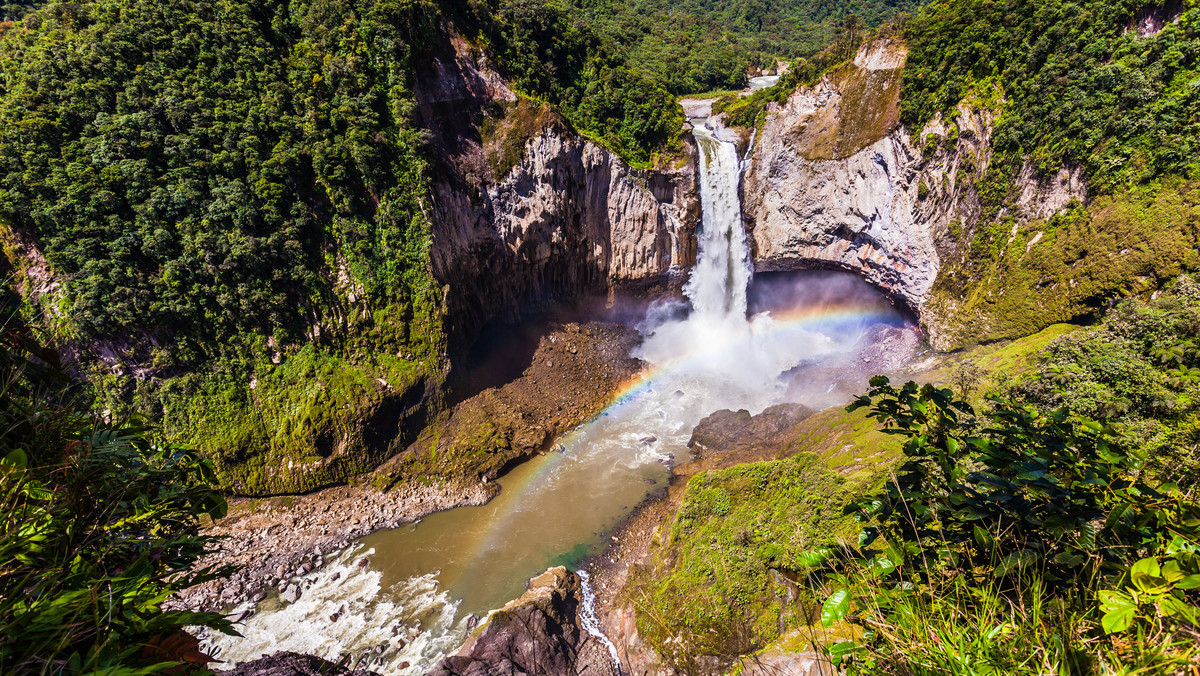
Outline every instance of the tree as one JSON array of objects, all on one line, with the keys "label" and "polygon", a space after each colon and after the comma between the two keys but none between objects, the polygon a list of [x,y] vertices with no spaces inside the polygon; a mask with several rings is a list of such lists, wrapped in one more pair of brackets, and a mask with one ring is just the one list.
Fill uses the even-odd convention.
[{"label": "tree", "polygon": [[853,56],[860,40],[862,32],[864,28],[864,22],[857,14],[851,14],[847,15],[842,19],[840,40],[844,47],[845,58],[849,58]]}]

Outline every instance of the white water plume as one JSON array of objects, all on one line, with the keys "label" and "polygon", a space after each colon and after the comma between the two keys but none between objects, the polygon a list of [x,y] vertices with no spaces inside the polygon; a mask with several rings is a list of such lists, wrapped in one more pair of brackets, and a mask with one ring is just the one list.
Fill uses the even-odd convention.
[{"label": "white water plume", "polygon": [[696,317],[710,320],[737,317],[744,319],[746,308],[746,292],[752,274],[749,261],[738,193],[740,170],[735,145],[717,140],[706,127],[698,127],[695,131],[700,157],[702,227],[698,235],[698,258],[684,291],[691,301]]}]

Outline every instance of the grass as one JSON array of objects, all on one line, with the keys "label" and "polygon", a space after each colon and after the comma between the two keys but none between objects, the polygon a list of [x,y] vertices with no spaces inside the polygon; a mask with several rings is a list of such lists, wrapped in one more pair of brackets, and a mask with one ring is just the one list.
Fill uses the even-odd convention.
[{"label": "grass", "polygon": [[1082,329],[1079,325],[1061,323],[1051,325],[1032,335],[1011,340],[979,345],[959,352],[941,356],[933,367],[920,374],[914,379],[921,383],[954,384],[960,392],[969,389],[962,387],[961,375],[967,368],[976,372],[978,380],[967,394],[972,403],[979,403],[986,391],[1035,370],[1041,362],[1043,352],[1055,339]]},{"label": "grass", "polygon": [[1177,179],[1163,179],[1115,194],[1099,196],[1086,206],[1075,204],[1059,215],[1014,228],[1015,221],[1003,219],[976,227],[963,258],[944,265],[934,286],[928,312],[942,323],[943,349],[1034,334],[1050,324],[1090,319],[1122,296],[1147,294],[1178,275],[1200,268],[1200,182]]},{"label": "grass", "polygon": [[817,544],[845,538],[856,530],[852,519],[842,514],[843,505],[881,482],[879,470],[861,470],[847,475],[834,470],[814,454],[803,453],[781,460],[748,464],[699,474],[691,479],[665,542],[658,543],[653,552],[653,566],[635,571],[625,593],[636,609],[637,631],[673,667],[688,674],[694,672],[705,655],[731,663],[735,657],[763,647],[794,626],[805,623],[813,610],[812,600],[793,581],[796,556]]},{"label": "grass", "polygon": [[812,453],[822,458],[829,467],[841,470],[853,469],[897,457],[900,453],[900,444],[896,438],[880,431],[876,422],[868,417],[864,409],[848,412],[840,405],[819,412],[797,425],[792,437],[781,451],[781,455],[789,455],[797,453]]}]

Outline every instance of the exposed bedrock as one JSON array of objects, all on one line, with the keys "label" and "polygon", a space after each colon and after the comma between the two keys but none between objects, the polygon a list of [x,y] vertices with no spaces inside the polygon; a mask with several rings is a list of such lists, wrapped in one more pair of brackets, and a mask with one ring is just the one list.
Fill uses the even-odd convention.
[{"label": "exposed bedrock", "polygon": [[743,185],[745,215],[753,236],[758,270],[782,270],[812,267],[834,267],[853,271],[918,312],[935,280],[939,261],[933,239],[941,215],[921,204],[916,193],[923,160],[899,125],[899,80],[906,54],[904,45],[886,42],[861,49],[854,61],[830,73],[812,87],[800,87],[787,102],[767,118],[755,147]]},{"label": "exposed bedrock", "polygon": [[[757,271],[834,268],[852,271],[886,292],[918,316],[932,346],[943,350],[956,346],[945,328],[944,309],[930,307],[931,293],[944,262],[962,256],[961,245],[950,233],[952,223],[969,232],[982,218],[975,186],[991,160],[991,136],[995,114],[979,97],[963,99],[953,124],[936,117],[915,135],[899,124],[900,81],[907,53],[904,43],[885,39],[863,46],[853,61],[833,70],[811,87],[801,87],[781,106],[773,105],[755,144],[742,187],[744,217],[751,232]],[[1019,196],[1013,215],[1019,222],[1059,212],[1073,198],[1086,198],[1087,191],[1077,173],[1065,169],[1055,176],[1042,179],[1029,169],[1016,180]]]},{"label": "exposed bedrock", "polygon": [[570,676],[588,671],[579,661],[579,652],[587,637],[579,625],[578,612],[581,600],[581,583],[578,575],[561,566],[550,569],[529,581],[527,592],[490,616],[486,625],[477,633],[454,655],[441,660],[426,676],[518,676],[538,674]]},{"label": "exposed bedrock", "polygon": [[485,59],[459,38],[450,38],[419,79],[416,91],[422,125],[431,131],[438,158],[429,213],[433,221],[431,257],[435,279],[442,285],[451,336],[459,345],[472,339],[482,323],[509,312],[527,301],[574,298],[617,290],[650,290],[678,285],[696,256],[692,232],[700,215],[692,145],[676,166],[658,170],[634,170],[611,152],[579,136],[556,112],[512,92]]}]

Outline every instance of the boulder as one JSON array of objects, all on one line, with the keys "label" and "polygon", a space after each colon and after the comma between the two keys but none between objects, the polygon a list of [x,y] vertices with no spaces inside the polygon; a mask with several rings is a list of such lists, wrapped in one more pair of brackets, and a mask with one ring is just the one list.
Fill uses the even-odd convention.
[{"label": "boulder", "polygon": [[528,591],[492,615],[481,631],[468,641],[458,653],[440,661],[426,676],[474,676],[544,674],[570,676],[582,673],[583,665],[578,663],[579,652],[585,637],[579,623],[577,613],[581,600],[581,584],[578,575],[561,566],[552,568],[529,581]]},{"label": "boulder", "polygon": [[364,670],[353,670],[311,655],[305,655],[289,652],[280,652],[238,665],[228,670],[215,672],[224,676],[379,676],[376,672]]}]

